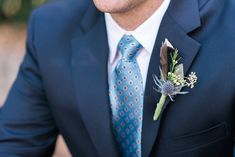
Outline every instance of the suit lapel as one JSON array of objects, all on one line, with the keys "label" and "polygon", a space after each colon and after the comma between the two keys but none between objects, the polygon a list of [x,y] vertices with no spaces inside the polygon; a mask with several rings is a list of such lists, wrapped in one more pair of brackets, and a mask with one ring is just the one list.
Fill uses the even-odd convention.
[{"label": "suit lapel", "polygon": [[[151,58],[148,73],[146,86],[145,93],[144,105],[143,124],[142,145],[142,149],[143,157],[148,157],[150,154],[154,144],[157,146],[157,134],[158,136],[161,121],[164,114],[162,114],[157,121],[153,121],[153,115],[155,110],[156,104],[160,98],[161,94],[154,91],[153,88],[155,86],[153,80],[152,75],[155,74],[160,77],[159,70],[159,64],[160,60],[159,53],[162,42],[167,38],[171,42],[174,47],[178,49],[182,58],[181,61],[184,65],[185,73],[188,71],[192,63],[200,48],[200,44],[189,36],[188,34],[200,26],[200,20],[198,4],[197,0],[182,0],[174,1],[172,0],[170,5],[168,9],[163,18],[155,44],[155,46]],[[169,104],[170,100],[168,98],[162,112],[163,113],[167,111],[164,111]],[[176,100],[177,102],[177,95]]]},{"label": "suit lapel", "polygon": [[[110,111],[108,91],[107,70],[107,66],[108,52],[109,52],[104,19],[102,14],[98,12],[92,4],[91,4],[82,20],[81,27],[78,33],[80,35],[72,40],[72,57],[71,55],[72,63],[72,72],[75,88],[76,96],[80,114],[81,114],[85,126],[97,151],[100,156],[108,156],[117,157],[118,154],[113,137],[111,127],[111,115]],[[80,30],[82,29],[85,33]]]}]

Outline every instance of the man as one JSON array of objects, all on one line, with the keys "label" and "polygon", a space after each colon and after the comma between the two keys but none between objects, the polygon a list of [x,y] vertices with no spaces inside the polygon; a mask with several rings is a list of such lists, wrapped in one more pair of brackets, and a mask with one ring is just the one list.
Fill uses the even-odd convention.
[{"label": "man", "polygon": [[[121,0],[94,0],[94,2],[86,0],[61,1],[41,7],[34,12],[30,21],[26,55],[20,68],[19,73],[6,102],[0,113],[0,154],[4,157],[43,157],[52,155],[56,137],[58,132],[62,134],[73,156],[78,157],[116,157],[121,156],[156,157],[231,157],[234,140],[234,131],[235,59],[235,20],[233,16],[235,7],[235,1],[231,0]],[[160,47],[166,38],[178,50],[186,73],[190,71],[197,72],[198,82],[188,95],[177,95],[173,103],[167,99],[160,116],[155,122],[153,118],[154,112],[161,95],[154,90],[155,84],[152,75],[160,76],[159,68],[160,64]]]}]

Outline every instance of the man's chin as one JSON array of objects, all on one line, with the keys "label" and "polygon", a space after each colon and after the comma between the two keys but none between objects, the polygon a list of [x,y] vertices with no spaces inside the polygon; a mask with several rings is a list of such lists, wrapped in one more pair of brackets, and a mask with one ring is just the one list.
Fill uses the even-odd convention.
[{"label": "man's chin", "polygon": [[110,13],[114,14],[127,12],[132,8],[130,4],[129,5],[128,1],[121,3],[119,2],[121,1],[116,1],[114,0],[110,2],[110,1],[105,3],[106,0],[93,0],[94,4],[95,4],[96,8],[102,12]]}]

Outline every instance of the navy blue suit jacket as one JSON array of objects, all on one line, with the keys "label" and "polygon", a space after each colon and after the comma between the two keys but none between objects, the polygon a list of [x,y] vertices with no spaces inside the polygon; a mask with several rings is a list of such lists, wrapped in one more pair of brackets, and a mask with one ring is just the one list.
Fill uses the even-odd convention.
[{"label": "navy blue suit jacket", "polygon": [[[91,1],[85,0],[67,0],[46,5],[33,12],[30,22],[27,43],[27,52],[20,68],[18,75],[5,104],[0,113],[0,157],[46,157],[52,154],[57,134],[61,133],[64,137],[71,152],[74,157],[119,157],[111,128],[111,115],[109,102],[107,76],[107,62],[109,50],[105,25],[104,15],[96,9]],[[232,157],[232,149],[234,141],[235,89],[235,0],[172,0],[170,5],[162,21],[150,62],[144,99],[144,105],[142,147],[143,157]],[[154,83],[152,77],[153,73],[159,75],[159,50],[162,42],[166,38],[179,50],[182,57],[181,61],[185,67],[185,73],[195,71],[199,79],[194,89],[190,90],[190,94],[175,97],[175,102],[167,101],[160,119],[156,122],[152,119],[156,103],[161,95],[153,90]]]}]

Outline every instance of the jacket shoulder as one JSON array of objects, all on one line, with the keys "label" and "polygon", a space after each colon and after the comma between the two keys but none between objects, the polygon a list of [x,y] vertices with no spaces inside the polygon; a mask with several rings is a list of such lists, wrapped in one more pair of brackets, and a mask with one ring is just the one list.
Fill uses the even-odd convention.
[{"label": "jacket shoulder", "polygon": [[51,22],[62,21],[66,22],[66,20],[76,19],[79,20],[85,12],[88,6],[91,2],[91,0],[55,0],[57,1],[50,2],[43,5],[39,7],[32,12],[31,18],[35,18],[40,21],[42,20],[46,22]]}]

